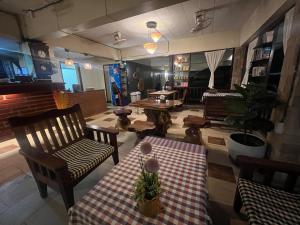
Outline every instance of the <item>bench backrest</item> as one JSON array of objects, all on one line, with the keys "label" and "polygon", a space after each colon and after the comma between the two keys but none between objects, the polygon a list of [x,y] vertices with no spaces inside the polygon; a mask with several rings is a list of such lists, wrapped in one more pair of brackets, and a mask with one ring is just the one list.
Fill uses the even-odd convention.
[{"label": "bench backrest", "polygon": [[65,109],[57,109],[48,111],[37,115],[20,117],[14,117],[9,119],[10,125],[20,146],[22,151],[28,151],[32,150],[43,151],[51,154],[83,138],[84,134],[84,129],[86,125],[79,105],[73,105],[75,106]]}]

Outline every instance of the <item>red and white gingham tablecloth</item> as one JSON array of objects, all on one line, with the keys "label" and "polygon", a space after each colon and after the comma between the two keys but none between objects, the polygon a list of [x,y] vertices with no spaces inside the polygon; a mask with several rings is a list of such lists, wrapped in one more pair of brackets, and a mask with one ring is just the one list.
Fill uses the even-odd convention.
[{"label": "red and white gingham tablecloth", "polygon": [[107,224],[112,225],[160,224],[193,224],[197,225],[204,224],[210,224],[211,221],[207,213],[207,190],[206,186],[207,172],[206,150],[203,146],[185,143],[156,137],[146,137],[143,141],[151,142],[153,151],[159,161],[160,165],[159,175],[163,192],[160,198],[163,210],[155,219],[145,217],[138,212],[135,201],[132,197],[133,193],[133,185],[140,173],[139,160],[140,155],[139,144],[116,166],[91,190],[69,210],[69,225],[86,225]]}]

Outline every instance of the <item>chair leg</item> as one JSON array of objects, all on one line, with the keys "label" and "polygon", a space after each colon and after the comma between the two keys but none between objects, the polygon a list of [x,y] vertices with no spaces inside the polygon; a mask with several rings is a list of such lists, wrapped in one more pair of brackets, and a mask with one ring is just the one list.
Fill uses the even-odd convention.
[{"label": "chair leg", "polygon": [[47,184],[44,183],[36,179],[36,181],[40,195],[42,198],[46,198],[48,194],[47,191]]},{"label": "chair leg", "polygon": [[115,165],[117,165],[119,161],[118,150],[116,150],[112,153],[112,157]]},{"label": "chair leg", "polygon": [[233,207],[236,213],[239,213],[241,209],[243,204],[242,201],[238,188],[237,186],[235,196],[234,203]]},{"label": "chair leg", "polygon": [[67,210],[72,206],[74,205],[74,192],[72,187],[70,187],[60,186],[60,192],[62,196],[65,206],[65,207]]}]

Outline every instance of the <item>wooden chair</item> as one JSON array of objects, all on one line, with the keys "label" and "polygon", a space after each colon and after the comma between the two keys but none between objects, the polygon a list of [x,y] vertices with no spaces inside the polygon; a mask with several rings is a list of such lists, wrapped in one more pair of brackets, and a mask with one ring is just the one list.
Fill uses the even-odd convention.
[{"label": "wooden chair", "polygon": [[[238,156],[238,162],[240,166],[240,173],[235,196],[234,205],[235,212],[239,212],[242,206],[244,206],[245,212],[249,219],[249,224],[300,224],[300,194],[293,193],[298,177],[300,174],[300,165],[264,159],[260,159],[244,156]],[[271,187],[275,172],[285,173],[287,175],[284,183],[281,187],[277,184],[275,188]],[[253,180],[255,170],[257,170],[264,175],[261,183]]]},{"label": "wooden chair", "polygon": [[20,147],[20,152],[25,158],[36,182],[41,196],[43,198],[47,197],[47,185],[61,193],[66,209],[74,205],[74,198],[73,187],[77,184],[106,159],[112,155],[114,163],[118,163],[117,131],[113,129],[101,128],[94,125],[87,125],[82,115],[79,104],[70,108],[57,110],[53,110],[32,116],[10,118],[9,122],[14,132]]}]

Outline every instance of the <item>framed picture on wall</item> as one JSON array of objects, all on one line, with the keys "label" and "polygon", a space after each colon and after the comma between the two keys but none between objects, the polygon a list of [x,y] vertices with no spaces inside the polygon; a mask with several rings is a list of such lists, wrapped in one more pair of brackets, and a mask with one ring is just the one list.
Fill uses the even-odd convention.
[{"label": "framed picture on wall", "polygon": [[50,60],[49,53],[49,48],[45,43],[39,42],[30,42],[29,45],[35,70],[36,74],[38,79],[51,79],[50,77],[53,73],[52,65]]}]

